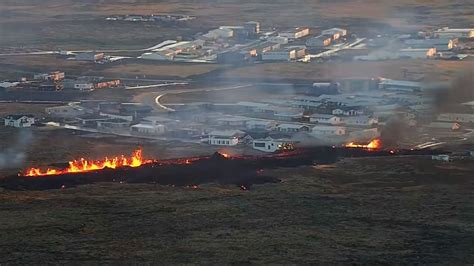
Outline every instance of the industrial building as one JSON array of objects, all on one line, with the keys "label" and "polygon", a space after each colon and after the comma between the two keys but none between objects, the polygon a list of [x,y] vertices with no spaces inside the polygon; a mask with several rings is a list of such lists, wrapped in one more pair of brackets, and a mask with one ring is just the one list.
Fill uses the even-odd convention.
[{"label": "industrial building", "polygon": [[308,36],[310,32],[309,28],[305,27],[299,27],[295,28],[285,31],[279,33],[279,36],[282,37],[288,38],[290,40],[294,40],[302,38]]},{"label": "industrial building", "polygon": [[321,35],[327,35],[331,36],[333,40],[337,40],[341,38],[346,36],[347,35],[347,31],[346,29],[336,28],[330,28],[332,29],[323,30],[321,33]]},{"label": "industrial building", "polygon": [[418,48],[416,49],[424,48],[422,49],[436,48],[437,51],[445,51],[450,50],[456,47],[459,42],[459,38],[450,38],[452,39],[444,38],[438,38],[436,39],[409,39],[404,41],[405,45],[411,48]]},{"label": "industrial building", "polygon": [[457,29],[453,29],[446,27],[433,31],[433,37],[438,38],[474,38],[474,28]]},{"label": "industrial building", "polygon": [[311,38],[306,41],[306,46],[311,47],[315,47],[319,48],[328,46],[331,44],[332,40],[332,35],[319,35],[319,36]]},{"label": "industrial building", "polygon": [[33,78],[36,80],[43,80],[50,81],[54,81],[56,82],[64,79],[65,77],[65,72],[55,71],[47,74],[35,74]]},{"label": "industrial building", "polygon": [[80,53],[76,54],[75,59],[78,61],[89,61],[96,62],[101,61],[105,59],[105,54],[103,53],[87,52],[85,53]]}]

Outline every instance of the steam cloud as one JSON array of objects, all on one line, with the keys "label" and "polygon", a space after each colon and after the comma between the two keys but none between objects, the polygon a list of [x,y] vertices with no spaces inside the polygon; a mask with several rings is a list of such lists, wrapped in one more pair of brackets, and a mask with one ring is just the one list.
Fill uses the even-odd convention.
[{"label": "steam cloud", "polygon": [[23,130],[20,130],[15,141],[12,146],[1,151],[0,152],[0,169],[3,169],[15,167],[19,167],[23,165],[25,161],[27,148],[31,143],[33,139],[33,135],[31,131],[27,129]]}]

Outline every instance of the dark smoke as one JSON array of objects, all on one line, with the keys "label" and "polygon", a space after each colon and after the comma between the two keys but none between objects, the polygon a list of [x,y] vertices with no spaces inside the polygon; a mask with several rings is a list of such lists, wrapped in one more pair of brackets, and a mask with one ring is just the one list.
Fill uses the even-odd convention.
[{"label": "dark smoke", "polygon": [[452,109],[460,105],[459,104],[467,102],[474,100],[474,70],[470,70],[463,73],[460,77],[453,81],[451,87],[445,90],[440,90],[436,92],[435,97],[434,107],[436,112],[441,112],[456,111]]}]

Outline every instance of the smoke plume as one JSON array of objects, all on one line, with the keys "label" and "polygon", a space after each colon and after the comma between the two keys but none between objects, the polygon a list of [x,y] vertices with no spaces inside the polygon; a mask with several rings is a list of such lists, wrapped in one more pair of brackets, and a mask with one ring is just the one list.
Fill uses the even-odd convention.
[{"label": "smoke plume", "polygon": [[9,147],[5,149],[0,151],[0,169],[19,167],[23,165],[25,161],[26,157],[26,152],[28,147],[31,143],[33,139],[33,135],[30,129],[26,129],[20,130],[14,143]]}]

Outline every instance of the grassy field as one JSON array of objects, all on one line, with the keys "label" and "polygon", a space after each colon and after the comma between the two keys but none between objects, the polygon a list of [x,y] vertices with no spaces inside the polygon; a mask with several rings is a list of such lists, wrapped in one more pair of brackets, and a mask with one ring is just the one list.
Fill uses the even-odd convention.
[{"label": "grassy field", "polygon": [[233,78],[238,77],[242,78],[261,79],[262,77],[272,79],[294,79],[309,80],[354,78],[383,77],[397,79],[409,79],[412,77],[404,77],[404,70],[406,69],[408,73],[416,73],[416,77],[423,77],[425,81],[447,80],[457,76],[460,73],[464,71],[472,71],[474,68],[474,61],[457,61],[401,60],[390,60],[392,61],[368,62],[339,62],[319,64],[303,64],[297,63],[293,64],[283,63],[273,63],[259,64],[226,70],[219,75],[225,78]]},{"label": "grassy field", "polygon": [[474,169],[472,164],[464,162],[445,164],[422,159],[347,159],[332,166],[304,167],[296,169],[281,169],[265,173],[280,178],[282,183],[256,186],[252,191],[242,191],[234,186],[206,185],[196,189],[166,187],[155,185],[98,184],[71,189],[39,192],[20,192],[2,191],[0,197],[0,263],[119,263],[188,264],[326,264],[331,263],[358,264],[470,264],[474,259],[474,199],[472,193],[474,184],[470,175]]}]

